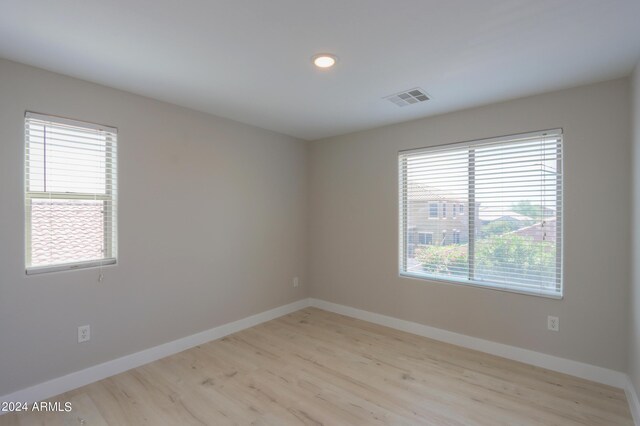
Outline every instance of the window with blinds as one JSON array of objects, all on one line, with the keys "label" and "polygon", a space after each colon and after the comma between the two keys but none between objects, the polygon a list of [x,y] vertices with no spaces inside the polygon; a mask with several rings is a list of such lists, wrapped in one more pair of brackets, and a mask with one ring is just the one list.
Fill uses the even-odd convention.
[{"label": "window with blinds", "polygon": [[[401,152],[399,153],[400,275],[433,280],[440,280],[558,298],[562,296],[562,130],[552,130]],[[456,215],[433,215],[433,205],[447,205],[457,209]],[[423,238],[424,234],[433,235],[430,239]]]},{"label": "window with blinds", "polygon": [[26,270],[28,274],[112,264],[117,261],[117,129],[109,127],[27,112],[25,116],[25,180]]}]

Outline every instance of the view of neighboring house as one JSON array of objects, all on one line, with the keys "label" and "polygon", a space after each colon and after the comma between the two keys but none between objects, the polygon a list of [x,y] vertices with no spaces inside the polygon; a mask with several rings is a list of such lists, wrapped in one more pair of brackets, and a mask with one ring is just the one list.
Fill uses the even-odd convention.
[{"label": "view of neighboring house", "polygon": [[554,216],[550,218],[547,218],[532,225],[518,229],[512,232],[512,234],[524,237],[527,237],[537,242],[544,241],[555,243],[557,239],[557,222]]},{"label": "view of neighboring house", "polygon": [[[416,247],[426,245],[437,245],[468,244],[469,214],[468,199],[445,193],[435,188],[422,184],[410,183],[407,188],[407,248],[410,258]],[[533,211],[540,211],[546,217],[542,220],[513,211],[494,207],[483,207],[480,203],[476,203],[475,209],[476,215],[474,222],[477,228],[476,232],[480,234],[512,234],[524,237],[529,237],[536,241],[556,242],[556,231],[555,210],[535,205],[531,205]]]},{"label": "view of neighboring house", "polygon": [[432,187],[426,185],[413,183],[408,186],[407,191],[407,248],[411,254],[415,247],[421,245],[443,245],[468,243],[469,215],[468,202],[465,198],[443,193]]}]

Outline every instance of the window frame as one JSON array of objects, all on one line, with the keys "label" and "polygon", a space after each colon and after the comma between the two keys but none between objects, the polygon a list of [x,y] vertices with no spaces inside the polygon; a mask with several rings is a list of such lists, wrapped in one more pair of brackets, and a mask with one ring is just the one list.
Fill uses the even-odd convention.
[{"label": "window frame", "polygon": [[[76,120],[49,114],[44,114],[26,111],[24,116],[23,131],[24,155],[23,159],[24,171],[23,177],[24,186],[23,190],[25,242],[24,261],[26,275],[35,275],[45,273],[106,266],[117,264],[117,206],[118,191],[112,187],[114,174],[117,176],[117,140],[118,130],[114,127]],[[70,192],[61,192],[29,191],[29,154],[27,149],[28,143],[26,129],[27,120],[31,118],[61,124],[106,132],[105,141],[105,194]],[[30,204],[33,199],[103,201],[104,214],[103,233],[105,255],[100,259],[84,261],[78,261],[39,266],[31,266],[31,227],[31,213]],[[106,230],[109,225],[115,228],[111,231],[113,235],[110,239]],[[111,135],[116,135],[115,141]]]},{"label": "window frame", "polygon": [[[398,277],[403,278],[480,288],[492,290],[559,300],[564,299],[564,216],[564,160],[566,153],[564,147],[564,141],[565,137],[563,127],[545,130],[457,142],[403,150],[397,151],[396,159],[398,182],[398,213],[397,217],[399,222],[398,249],[399,260],[398,267]],[[560,242],[556,247],[556,292],[536,291],[529,291],[512,287],[506,284],[473,280],[473,274],[474,244],[469,243],[469,278],[446,277],[415,273],[407,271],[407,255],[408,251],[404,238],[406,234],[407,218],[407,199],[403,192],[407,186],[402,177],[406,177],[407,160],[405,155],[412,152],[424,152],[449,148],[453,150],[458,146],[469,146],[469,189],[475,185],[475,154],[471,146],[489,143],[507,142],[516,138],[522,138],[547,135],[548,134],[559,135],[559,149],[562,154],[557,160],[557,166],[558,174],[561,178],[557,192],[560,196],[556,197],[556,212],[561,212],[560,217],[556,217],[556,241]],[[476,213],[475,200],[475,191],[469,191],[468,208],[468,233],[470,240],[475,234],[475,217]]]}]

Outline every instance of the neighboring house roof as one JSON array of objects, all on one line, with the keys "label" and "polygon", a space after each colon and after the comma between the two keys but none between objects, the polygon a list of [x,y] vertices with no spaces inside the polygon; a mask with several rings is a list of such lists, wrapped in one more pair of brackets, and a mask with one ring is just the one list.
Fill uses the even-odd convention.
[{"label": "neighboring house roof", "polygon": [[[532,237],[536,240],[542,240],[543,232],[542,222],[538,222],[534,224],[511,232],[509,234],[528,237]],[[546,231],[546,241],[556,241],[556,218],[547,218],[544,222],[545,224],[544,231]]]},{"label": "neighboring house roof", "polygon": [[479,216],[480,220],[490,222],[497,220],[506,220],[510,219],[520,221],[532,221],[532,218],[512,211],[498,211],[494,209],[480,209]]}]

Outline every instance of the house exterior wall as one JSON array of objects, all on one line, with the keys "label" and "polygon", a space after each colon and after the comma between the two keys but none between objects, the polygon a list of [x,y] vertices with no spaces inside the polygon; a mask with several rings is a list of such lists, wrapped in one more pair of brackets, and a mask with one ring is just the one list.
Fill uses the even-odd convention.
[{"label": "house exterior wall", "polygon": [[[407,208],[407,228],[409,235],[409,239],[415,238],[414,243],[419,244],[418,233],[428,233],[433,235],[432,245],[446,245],[454,243],[454,233],[458,231],[460,238],[459,243],[463,244],[468,242],[468,231],[469,227],[468,210],[467,204],[461,201],[443,200],[421,200],[409,202]],[[437,206],[437,217],[432,217],[430,213],[433,205]],[[458,211],[454,214],[452,210],[454,205],[458,209],[460,205],[464,205],[462,214]],[[443,206],[446,206],[446,217],[443,213]]]}]

